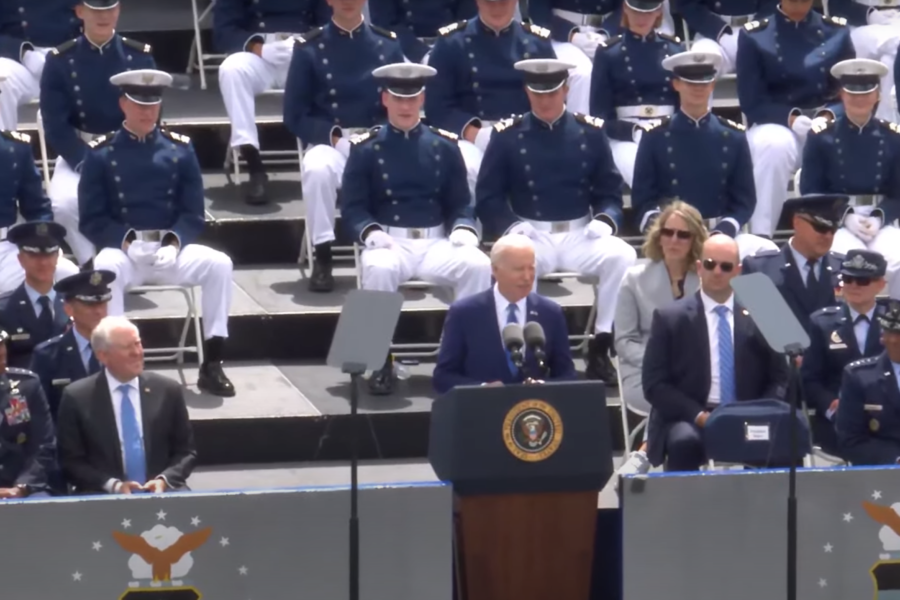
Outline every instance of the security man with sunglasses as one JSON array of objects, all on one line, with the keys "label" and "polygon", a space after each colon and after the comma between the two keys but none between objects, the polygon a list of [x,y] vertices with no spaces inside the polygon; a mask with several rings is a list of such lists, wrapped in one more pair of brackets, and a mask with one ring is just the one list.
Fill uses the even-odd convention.
[{"label": "security man with sunglasses", "polygon": [[818,310],[811,315],[810,345],[805,352],[801,372],[807,405],[816,412],[812,423],[814,439],[828,453],[838,455],[839,451],[834,423],[839,404],[839,394],[844,367],[854,361],[876,355],[883,351],[880,328],[877,317],[885,313],[886,305],[878,303],[877,297],[885,287],[886,261],[882,255],[868,250],[850,250],[841,266],[843,303]]},{"label": "security man with sunglasses", "polygon": [[780,250],[766,251],[744,259],[742,271],[746,274],[760,272],[771,278],[798,320],[806,330],[810,330],[810,315],[819,309],[836,304],[835,290],[839,285],[839,273],[844,256],[831,251],[832,243],[849,200],[847,196],[830,194],[813,194],[790,199],[784,205],[784,213],[790,216],[794,234]]}]

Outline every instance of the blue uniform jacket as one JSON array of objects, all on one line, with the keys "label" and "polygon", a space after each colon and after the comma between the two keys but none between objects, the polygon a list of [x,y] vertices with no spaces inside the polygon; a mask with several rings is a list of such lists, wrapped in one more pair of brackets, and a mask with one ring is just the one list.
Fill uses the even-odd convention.
[{"label": "blue uniform jacket", "polygon": [[[806,400],[809,407],[815,409],[818,416],[825,416],[833,400],[838,398],[844,368],[850,363],[863,358],[879,354],[884,350],[880,340],[881,330],[877,317],[870,323],[864,348],[859,348],[849,310],[846,304],[822,308],[811,315],[810,345],[805,351],[801,367],[801,372]],[[884,312],[884,305],[876,305],[875,316]]]},{"label": "blue uniform jacket", "polygon": [[900,394],[893,364],[885,352],[878,356],[864,359],[851,363],[845,368],[839,397],[840,405],[836,418],[836,426],[838,437],[844,456],[856,466],[878,465],[894,465],[900,458]]},{"label": "blue uniform jacket", "polygon": [[10,368],[0,378],[0,488],[7,488],[22,484],[29,485],[33,492],[49,492],[49,476],[58,470],[56,463],[56,436],[43,391],[35,374],[24,369]]},{"label": "blue uniform jacket", "polygon": [[578,13],[584,15],[607,15],[621,7],[621,0],[530,0],[528,4],[528,17],[534,24],[550,30],[553,39],[560,42],[569,42],[571,34],[578,27],[570,21],[553,14],[553,9],[560,9]]},{"label": "blue uniform jacket", "polygon": [[622,35],[610,39],[598,48],[594,58],[591,82],[590,111],[592,115],[604,119],[609,138],[621,141],[631,142],[637,125],[632,122],[617,119],[616,107],[648,105],[679,107],[679,97],[672,86],[671,73],[662,68],[661,62],[664,58],[684,51],[685,47],[678,39],[659,32],[652,33],[646,39],[628,30]]},{"label": "blue uniform jacket", "polygon": [[42,178],[35,163],[30,135],[14,132],[0,131],[0,227],[12,227],[17,221],[19,214],[27,221],[50,221],[53,217],[50,199],[44,194]]},{"label": "blue uniform jacket", "polygon": [[124,116],[119,106],[120,93],[118,88],[109,82],[110,77],[127,70],[156,69],[150,46],[117,35],[100,49],[82,36],[59,46],[48,55],[41,82],[40,104],[48,146],[60,154],[73,169],[81,165],[88,146],[78,135],[78,130],[94,134],[102,134],[120,128]]},{"label": "blue uniform jacket", "polygon": [[82,0],[3,0],[0,4],[0,57],[7,58],[19,62],[23,51],[27,49],[55,47],[78,35],[81,29],[81,22],[75,17],[74,8]]},{"label": "blue uniform jacket", "polygon": [[437,75],[429,81],[425,102],[425,112],[431,124],[461,136],[467,124],[483,120],[494,121],[530,110],[522,72],[514,68],[515,63],[523,59],[556,58],[549,36],[549,31],[536,26],[514,21],[498,34],[491,30],[478,17],[442,28],[428,63],[437,70]]},{"label": "blue uniform jacket", "polygon": [[421,62],[430,47],[419,38],[435,38],[440,28],[461,20],[475,17],[478,12],[476,0],[369,0],[369,7],[372,23],[394,32],[398,35],[405,56],[415,62]]},{"label": "blue uniform jacket", "polygon": [[83,362],[79,346],[72,329],[70,328],[65,333],[47,340],[36,346],[33,351],[30,368],[38,377],[48,402],[51,415],[55,422],[63,390],[70,383],[99,371],[88,372]]},{"label": "blue uniform jacket", "polygon": [[681,15],[687,24],[689,31],[693,35],[698,33],[709,39],[718,40],[722,34],[731,31],[731,27],[717,15],[734,16],[741,16],[754,15],[757,20],[774,14],[779,0],[673,0],[672,11]]},{"label": "blue uniform jacket", "polygon": [[214,43],[219,52],[230,54],[243,51],[251,41],[264,42],[263,34],[274,33],[302,34],[315,27],[323,25],[331,18],[332,12],[324,0],[216,0],[213,11],[213,33]]},{"label": "blue uniform jacket", "polygon": [[804,148],[800,185],[800,194],[823,193],[858,195],[879,194],[885,197],[876,210],[887,225],[900,218],[900,125],[873,118],[862,128],[857,127],[844,115],[822,127],[811,130]]},{"label": "blue uniform jacket", "polygon": [[79,229],[97,248],[120,248],[129,230],[166,230],[176,235],[182,248],[196,240],[205,225],[204,190],[199,162],[188,137],[157,128],[142,140],[124,129],[94,140],[84,162],[78,189],[80,222]]},{"label": "blue uniform jacket", "polygon": [[[641,139],[636,156],[632,197],[632,203],[639,227],[650,212],[659,210],[661,201],[673,198],[682,199],[697,208],[705,219],[720,218],[734,219],[741,228],[751,217],[756,205],[756,196],[751,155],[743,126],[722,117],[709,113],[698,121],[679,111],[670,118],[664,118],[660,125],[646,132]],[[732,236],[737,234],[733,224],[719,222],[717,229]]]},{"label": "blue uniform jacket", "polygon": [[359,137],[353,143],[343,176],[342,193],[342,218],[352,238],[364,241],[365,231],[373,227],[386,226],[425,228],[444,225],[448,232],[456,227],[464,226],[476,231],[472,211],[465,167],[456,136],[447,132],[431,129],[421,123],[407,134],[389,125]]},{"label": "blue uniform jacket", "polygon": [[335,127],[353,128],[374,126],[384,120],[385,114],[380,95],[381,90],[372,74],[373,69],[387,64],[405,62],[401,48],[395,33],[363,23],[351,35],[330,22],[323,27],[313,30],[296,43],[286,85],[284,104],[284,124],[294,135],[308,145],[332,144],[331,135]]},{"label": "blue uniform jacket", "polygon": [[33,350],[39,343],[65,332],[70,321],[64,310],[61,296],[57,294],[53,304],[53,323],[49,331],[41,326],[23,282],[10,295],[0,299],[0,328],[8,333],[11,338],[7,341],[8,363],[12,366],[24,368],[29,367]]},{"label": "blue uniform jacket", "polygon": [[795,263],[789,244],[785,244],[781,250],[772,250],[762,251],[755,255],[746,257],[742,264],[742,274],[763,273],[771,279],[782,295],[796,317],[809,334],[810,328],[810,316],[819,309],[836,304],[834,290],[839,286],[839,273],[844,256],[831,251],[825,258],[824,267],[817,272],[817,286],[812,289],[808,289],[801,277],[801,271]]},{"label": "blue uniform jacket", "polygon": [[[501,337],[493,288],[454,302],[450,307],[444,325],[439,353],[433,375],[433,386],[437,393],[442,394],[457,386],[499,381],[509,384],[523,382],[523,377],[513,375]],[[540,322],[546,337],[546,363],[549,368],[546,380],[571,380],[577,377],[571,356],[567,324],[561,307],[553,301],[533,293],[528,295],[526,302],[526,321]],[[523,365],[524,377],[539,378],[539,369],[532,351],[527,351]]]},{"label": "blue uniform jacket", "polygon": [[771,123],[789,127],[789,116],[796,113],[794,109],[808,110],[825,107],[836,115],[842,114],[842,106],[837,100],[837,82],[830,74],[830,68],[840,61],[856,58],[849,31],[843,19],[824,17],[812,9],[802,22],[796,24],[777,9],[771,17],[748,23],[739,33],[736,71],[739,103],[750,125]]},{"label": "blue uniform jacket", "polygon": [[555,123],[549,125],[530,113],[501,121],[496,125],[483,159],[476,186],[476,215],[487,231],[501,234],[522,218],[543,221],[561,221],[578,219],[589,214],[609,224],[616,232],[622,223],[622,197],[623,181],[614,163],[602,120],[566,111]]}]

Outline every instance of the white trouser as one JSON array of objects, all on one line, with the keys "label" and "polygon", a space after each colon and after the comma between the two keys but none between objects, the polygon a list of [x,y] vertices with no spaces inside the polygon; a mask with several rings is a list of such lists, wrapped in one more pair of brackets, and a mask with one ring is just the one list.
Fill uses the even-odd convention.
[{"label": "white trouser", "polygon": [[900,42],[900,19],[890,24],[874,24],[851,28],[851,38],[858,58],[866,58],[881,62],[888,67],[888,72],[880,81],[881,99],[876,111],[876,117],[894,122],[897,121],[897,112],[891,100],[891,93],[894,87],[894,64]]},{"label": "white trouser", "polygon": [[[19,249],[9,241],[0,241],[0,297],[6,296],[13,292],[25,280],[25,273],[20,264],[18,257]],[[61,250],[60,252],[54,280],[58,281],[79,272],[79,268],[70,261],[62,256]]]},{"label": "white trouser", "polygon": [[750,221],[750,229],[752,233],[768,237],[772,236],[777,226],[783,206],[788,194],[788,185],[799,166],[806,137],[798,136],[786,126],[773,124],[763,124],[750,127],[747,131],[747,137],[753,163],[754,179],[757,196],[757,204]]},{"label": "white trouser", "polygon": [[[232,298],[233,265],[231,259],[223,253],[200,244],[189,244],[180,251],[174,265],[165,269],[155,269],[151,266],[135,264],[121,249],[103,248],[94,259],[94,269],[112,271],[117,276],[110,285],[112,296],[108,309],[109,315],[118,316],[124,315],[124,293],[130,288],[143,285],[162,285],[199,286],[201,290],[201,313],[205,339],[228,336],[228,319]],[[136,240],[131,244],[142,244],[147,247],[146,254],[151,255],[159,246],[159,242],[144,242]]]},{"label": "white trouser", "polygon": [[590,88],[593,64],[591,60],[583,51],[573,44],[553,41],[552,46],[557,58],[562,61],[575,65],[574,69],[570,70],[568,82],[569,90],[567,96],[567,106],[570,111],[590,115]]},{"label": "white trouser", "polygon": [[611,139],[609,140],[614,162],[623,179],[630,189],[633,186],[634,171],[638,144],[632,141],[623,141]]},{"label": "white trouser", "polygon": [[255,122],[256,110],[255,97],[271,89],[282,89],[285,84],[290,63],[279,66],[272,65],[252,52],[238,52],[227,57],[221,65],[219,71],[219,81],[222,95],[228,116],[232,124],[230,146],[235,147],[249,145],[259,148],[258,130]]},{"label": "white trouser", "polygon": [[454,246],[447,238],[425,239],[395,239],[393,248],[364,249],[361,255],[362,269],[362,287],[369,290],[396,291],[401,284],[414,278],[419,280],[454,289],[456,300],[488,289],[491,284],[491,263],[487,255],[477,247],[467,246]]},{"label": "white trouser", "polygon": [[597,293],[597,314],[595,324],[595,333],[610,333],[612,329],[620,287],[628,269],[636,262],[637,255],[635,249],[622,239],[611,235],[596,239],[587,238],[584,229],[579,228],[568,232],[554,233],[539,231],[535,241],[537,277],[541,277],[557,271],[571,271],[598,278]]},{"label": "white trouser", "polygon": [[68,164],[62,156],[56,159],[54,174],[51,179],[48,194],[51,201],[55,221],[66,228],[66,239],[78,263],[83,265],[95,255],[95,247],[78,229],[79,220],[78,189],[80,174],[75,172]]},{"label": "white trouser", "polygon": [[306,219],[307,235],[311,236],[312,244],[317,245],[335,240],[336,201],[346,163],[346,157],[333,147],[325,145],[315,145],[304,152],[301,165],[301,183],[306,205]]},{"label": "white trouser", "polygon": [[[19,62],[6,58],[0,58],[0,73],[4,73],[8,76],[6,80],[0,83],[0,130],[16,130],[18,126],[18,107],[38,98],[40,93],[40,73],[34,74]],[[39,49],[40,53],[44,55],[50,50]]]},{"label": "white trouser", "polygon": [[736,62],[738,43],[738,35],[740,28],[733,27],[733,33],[721,35],[718,41],[710,39],[698,34],[691,47],[691,51],[718,53],[723,59],[721,73],[734,73],[736,66]]}]

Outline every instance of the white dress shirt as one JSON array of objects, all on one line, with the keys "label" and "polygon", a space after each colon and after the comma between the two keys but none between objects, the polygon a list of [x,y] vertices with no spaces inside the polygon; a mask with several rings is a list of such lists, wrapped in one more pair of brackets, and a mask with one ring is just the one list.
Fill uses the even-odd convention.
[{"label": "white dress shirt", "polygon": [[[808,264],[809,260],[794,248],[793,243],[793,237],[789,241],[789,247],[792,255],[797,265],[804,287],[806,284],[810,268]],[[815,266],[815,278],[818,281],[822,273],[821,266],[821,261],[826,259],[823,257],[816,261]]]},{"label": "white dress shirt", "polygon": [[[703,304],[706,317],[708,333],[710,362],[710,372],[711,376],[709,394],[707,404],[716,405],[720,402],[720,382],[718,336],[719,315],[714,311],[720,304],[701,291],[700,295]],[[732,348],[734,344],[734,298],[733,293],[723,305],[727,307],[727,318],[730,327],[732,340]]]},{"label": "white dress shirt", "polygon": [[[500,293],[496,284],[494,284],[493,291],[497,314],[498,324],[502,340],[502,331],[507,324],[508,314],[508,308],[511,303]],[[516,316],[518,324],[523,327],[526,321],[527,297],[521,299],[515,303],[517,308],[516,312]]]},{"label": "white dress shirt", "polygon": [[73,327],[72,331],[78,347],[79,355],[85,368],[86,372],[90,373],[89,362],[92,355],[92,351],[90,347],[90,341],[79,333],[77,329]]},{"label": "white dress shirt", "polygon": [[875,307],[874,305],[865,315],[868,319],[855,322],[861,313],[858,312],[848,305],[851,322],[853,326],[855,336],[861,356],[865,356],[866,342],[870,326],[874,317]]},{"label": "white dress shirt", "polygon": [[47,294],[42,294],[32,288],[25,282],[24,287],[25,291],[30,301],[36,317],[40,317],[43,309],[38,300],[44,295],[48,297],[50,301],[50,306],[51,314],[53,313],[55,305],[56,293],[52,288]]},{"label": "white dress shirt", "polygon": [[[136,415],[138,427],[143,442],[143,429],[139,383],[137,377],[127,382],[121,382],[111,375],[108,370],[103,370],[108,383],[113,406],[118,437],[122,454],[122,463],[125,464],[125,458],[122,425],[122,407],[123,395],[119,387],[126,384],[129,387],[128,396]],[[113,493],[118,480],[114,479],[110,479],[104,487],[108,493]],[[142,484],[146,482],[137,482]]]}]

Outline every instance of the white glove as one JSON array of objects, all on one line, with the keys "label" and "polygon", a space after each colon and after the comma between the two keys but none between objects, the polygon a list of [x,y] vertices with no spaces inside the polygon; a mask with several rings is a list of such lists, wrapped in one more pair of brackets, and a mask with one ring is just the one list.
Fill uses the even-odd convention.
[{"label": "white glove", "polygon": [[900,11],[893,9],[886,9],[884,10],[871,10],[867,16],[867,24],[872,25],[878,24],[883,25],[893,25],[900,17]]},{"label": "white glove", "polygon": [[350,141],[346,138],[342,137],[337,140],[337,141],[334,147],[345,159],[348,159],[351,147]]},{"label": "white glove", "polygon": [[580,31],[573,34],[571,39],[571,43],[580,49],[593,61],[598,45],[605,41],[605,36],[593,31]]},{"label": "white glove", "polygon": [[813,124],[812,119],[804,115],[797,115],[795,118],[791,127],[792,131],[799,137],[806,137]]},{"label": "white glove", "polygon": [[532,224],[523,221],[514,225],[509,231],[510,234],[521,234],[526,236],[534,240],[538,238],[538,233]]},{"label": "white glove", "polygon": [[828,119],[823,116],[817,116],[811,120],[811,127],[823,127],[828,124]]},{"label": "white glove", "polygon": [[485,152],[493,130],[493,128],[489,127],[482,127],[478,132],[476,136],[474,144],[481,152]]},{"label": "white glove", "polygon": [[874,239],[874,235],[870,233],[870,226],[868,223],[868,217],[854,213],[849,213],[844,220],[844,226],[852,233],[863,241],[868,243]]},{"label": "white glove", "polygon": [[26,51],[22,58],[22,64],[36,79],[40,80],[45,63],[46,57],[42,52],[36,51]]},{"label": "white glove", "polygon": [[585,234],[588,239],[598,239],[612,235],[613,231],[610,225],[602,221],[593,218],[585,227]]},{"label": "white glove", "polygon": [[369,249],[391,248],[394,244],[394,240],[389,234],[381,230],[374,230],[365,237],[365,246]]},{"label": "white glove", "polygon": [[133,262],[138,265],[150,266],[154,264],[155,260],[156,246],[154,243],[149,243],[138,240],[135,240],[128,245],[127,254],[128,258]]},{"label": "white glove", "polygon": [[175,265],[177,258],[178,251],[176,247],[172,245],[161,246],[156,252],[155,257],[154,268],[159,269],[165,269]]},{"label": "white glove", "polygon": [[455,246],[472,246],[474,247],[478,245],[478,238],[471,230],[464,228],[456,228],[451,233],[448,240]]},{"label": "white glove", "polygon": [[285,40],[281,41],[268,43],[263,44],[261,53],[264,61],[275,66],[280,66],[290,63],[293,54],[294,40]]}]

